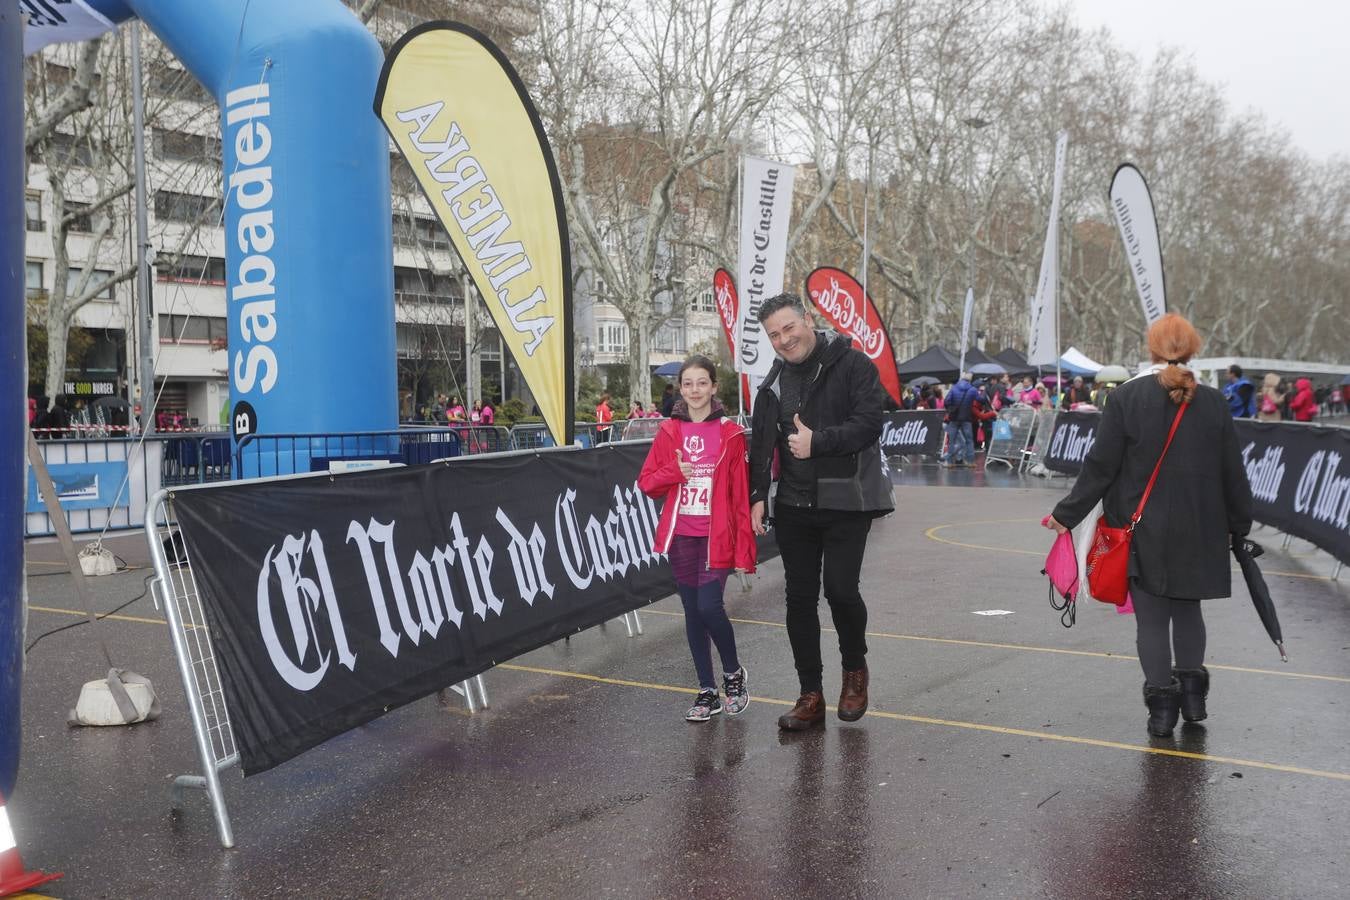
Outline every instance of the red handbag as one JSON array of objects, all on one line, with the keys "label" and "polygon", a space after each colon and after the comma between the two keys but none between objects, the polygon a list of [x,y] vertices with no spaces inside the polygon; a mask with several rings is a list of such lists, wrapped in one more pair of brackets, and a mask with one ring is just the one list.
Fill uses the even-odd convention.
[{"label": "red handbag", "polygon": [[1107,525],[1104,514],[1098,520],[1087,559],[1087,575],[1090,594],[1099,601],[1121,606],[1126,603],[1129,591],[1128,573],[1132,535],[1142,517],[1142,513],[1157,479],[1161,465],[1171,444],[1183,415],[1189,404],[1183,403],[1176,414],[1165,445],[1128,527],[1118,528]]}]

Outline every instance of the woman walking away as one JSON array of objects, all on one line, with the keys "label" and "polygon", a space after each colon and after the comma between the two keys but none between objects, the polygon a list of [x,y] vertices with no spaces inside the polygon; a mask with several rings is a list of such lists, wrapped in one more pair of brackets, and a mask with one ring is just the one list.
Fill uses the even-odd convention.
[{"label": "woman walking away", "polygon": [[[749,703],[745,669],[738,660],[734,632],[723,603],[724,584],[732,569],[753,573],[758,553],[751,528],[746,443],[743,429],[727,418],[716,396],[716,366],[709,358],[695,355],[684,362],[678,377],[682,399],[674,404],[671,418],[662,423],[639,476],[639,487],[651,497],[665,499],[653,550],[668,555],[685,613],[686,631],[699,682],[697,697],[684,718],[701,723],[724,711],[733,716],[741,713]],[[715,643],[722,663],[725,706],[719,696],[713,672],[710,642]]]},{"label": "woman walking away", "polygon": [[[1077,526],[1100,499],[1107,526],[1127,528],[1137,510],[1128,568],[1130,593],[1136,614],[1138,655],[1145,675],[1144,698],[1149,711],[1148,732],[1157,737],[1171,736],[1180,712],[1189,723],[1205,719],[1209,674],[1204,665],[1206,635],[1200,600],[1231,596],[1229,552],[1232,540],[1248,534],[1252,518],[1252,498],[1226,399],[1218,390],[1199,384],[1186,364],[1201,347],[1201,338],[1186,319],[1168,313],[1151,326],[1146,339],[1154,365],[1114,391],[1075,487],[1055,508],[1047,526],[1058,532]],[[1152,481],[1153,487],[1140,511],[1140,502]]]}]

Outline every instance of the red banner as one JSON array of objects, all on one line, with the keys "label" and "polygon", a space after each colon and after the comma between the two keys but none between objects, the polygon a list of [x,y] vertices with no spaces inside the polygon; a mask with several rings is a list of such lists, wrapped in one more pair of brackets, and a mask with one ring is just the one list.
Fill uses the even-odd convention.
[{"label": "red banner", "polygon": [[713,281],[715,302],[725,335],[734,358],[735,350],[734,330],[738,309],[738,301],[736,289],[732,275],[722,267],[714,271]]},{"label": "red banner", "polygon": [[879,370],[881,383],[898,405],[901,401],[900,386],[892,345],[873,303],[869,297],[865,297],[862,286],[849,274],[837,268],[821,267],[810,273],[806,280],[807,294],[820,312],[839,332],[852,338],[853,344],[872,360]]},{"label": "red banner", "polygon": [[[733,361],[736,353],[734,333],[738,312],[738,298],[733,276],[723,268],[717,268],[713,278],[715,303],[731,353]],[[748,376],[740,376],[742,412],[749,407],[749,385]]]}]

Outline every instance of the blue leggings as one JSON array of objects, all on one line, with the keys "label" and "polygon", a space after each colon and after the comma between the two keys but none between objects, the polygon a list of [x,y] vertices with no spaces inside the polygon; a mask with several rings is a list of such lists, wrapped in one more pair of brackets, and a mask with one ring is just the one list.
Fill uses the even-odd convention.
[{"label": "blue leggings", "polygon": [[687,637],[701,688],[717,689],[712,667],[711,643],[716,643],[725,673],[734,673],[740,669],[733,629],[724,607],[723,598],[724,581],[718,577],[701,586],[676,585],[684,607]]}]

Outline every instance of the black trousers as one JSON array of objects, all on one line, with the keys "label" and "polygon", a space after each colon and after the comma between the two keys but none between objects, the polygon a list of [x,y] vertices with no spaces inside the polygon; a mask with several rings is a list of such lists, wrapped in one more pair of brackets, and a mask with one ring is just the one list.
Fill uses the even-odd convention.
[{"label": "black trousers", "polygon": [[784,567],[786,586],[786,625],[802,693],[822,690],[823,665],[821,655],[818,607],[823,577],[824,592],[838,635],[842,666],[847,671],[865,667],[867,611],[859,591],[860,570],[872,521],[871,513],[806,508],[778,505],[775,509],[775,529]]}]

